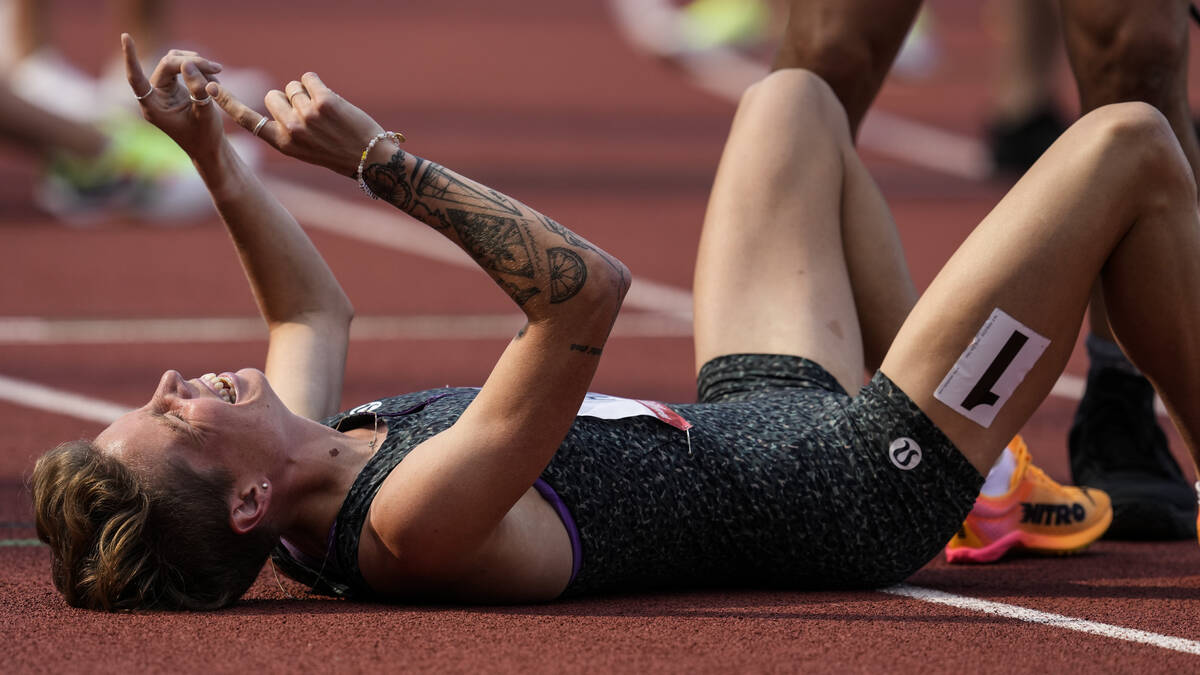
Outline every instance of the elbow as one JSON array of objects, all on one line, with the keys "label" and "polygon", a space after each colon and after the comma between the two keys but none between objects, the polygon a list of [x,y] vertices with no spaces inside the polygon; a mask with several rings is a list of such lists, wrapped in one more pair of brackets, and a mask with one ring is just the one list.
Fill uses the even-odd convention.
[{"label": "elbow", "polygon": [[615,258],[611,258],[611,264],[614,271],[615,277],[612,282],[615,291],[615,295],[618,309],[623,302],[632,284],[632,278],[630,270],[619,260]]},{"label": "elbow", "polygon": [[[597,250],[592,255],[582,256],[572,253],[567,261],[570,265],[561,265],[552,276],[545,288],[539,285],[529,289],[518,288],[497,277],[499,284],[506,289],[532,322],[554,319],[578,320],[587,315],[605,315],[611,317],[620,308],[631,285],[631,273],[619,259]],[[523,298],[516,295],[519,290],[528,294]]]},{"label": "elbow", "polygon": [[583,295],[587,296],[587,302],[597,314],[613,316],[619,311],[630,288],[632,281],[630,270],[619,260],[603,253],[603,262],[593,266],[594,280],[590,279]]},{"label": "elbow", "polygon": [[344,322],[348,327],[354,319],[356,310],[349,298],[344,292],[340,292],[338,300],[332,308],[332,314],[340,320]]},{"label": "elbow", "polygon": [[351,323],[355,316],[355,309],[348,296],[340,286],[336,286],[323,296],[310,308],[303,312],[306,317],[318,317],[328,323],[347,326]]}]

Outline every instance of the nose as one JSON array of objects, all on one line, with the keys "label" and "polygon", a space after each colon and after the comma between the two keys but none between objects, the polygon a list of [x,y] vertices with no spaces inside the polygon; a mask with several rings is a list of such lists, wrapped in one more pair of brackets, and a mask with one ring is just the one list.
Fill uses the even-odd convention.
[{"label": "nose", "polygon": [[162,376],[155,393],[156,398],[160,398],[168,395],[173,395],[185,398],[190,397],[190,392],[185,381],[179,372],[174,370],[167,370]]}]

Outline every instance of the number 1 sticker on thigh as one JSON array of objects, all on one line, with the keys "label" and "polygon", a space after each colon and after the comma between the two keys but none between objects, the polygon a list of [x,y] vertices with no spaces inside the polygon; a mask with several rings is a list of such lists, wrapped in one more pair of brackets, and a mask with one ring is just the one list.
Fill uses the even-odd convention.
[{"label": "number 1 sticker on thigh", "polygon": [[1049,344],[1050,340],[1041,336],[998,308],[991,313],[973,340],[957,361],[936,390],[935,398],[983,427],[987,428]]}]

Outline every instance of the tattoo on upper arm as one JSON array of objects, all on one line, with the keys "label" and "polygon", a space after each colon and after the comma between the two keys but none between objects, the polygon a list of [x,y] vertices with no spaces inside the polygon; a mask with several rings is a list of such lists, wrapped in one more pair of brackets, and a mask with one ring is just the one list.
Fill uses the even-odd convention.
[{"label": "tattoo on upper arm", "polygon": [[588,345],[570,344],[570,351],[580,352],[589,355],[598,356],[602,354],[602,348],[598,347],[592,347]]}]

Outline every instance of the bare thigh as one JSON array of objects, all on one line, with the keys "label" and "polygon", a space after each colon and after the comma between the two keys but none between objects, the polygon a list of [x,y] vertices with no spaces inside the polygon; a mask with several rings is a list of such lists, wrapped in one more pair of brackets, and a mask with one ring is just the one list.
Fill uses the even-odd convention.
[{"label": "bare thigh", "polygon": [[[1177,317],[1180,308],[1196,305],[1200,274],[1191,260],[1200,246],[1189,171],[1164,119],[1142,104],[1120,104],[1087,116],[1060,138],[972,233],[921,297],[884,360],[882,368],[951,439],[977,468],[984,472],[1007,442],[1047,395],[1072,350],[1093,282],[1102,273],[1115,327],[1125,329],[1123,344],[1150,375],[1165,372],[1154,352],[1170,351],[1160,336],[1173,333],[1183,336],[1195,333],[1194,320]],[[1012,333],[994,334],[1020,342],[1022,351],[1042,337],[1049,342],[1032,363],[1033,351],[998,352],[969,368],[956,367],[965,353],[982,354],[981,328],[998,309],[1020,325]],[[1029,370],[1012,392],[992,401],[992,384],[1025,366]],[[967,395],[936,392],[952,369],[969,385]],[[990,409],[995,418],[983,422],[976,412]],[[1143,336],[1157,333],[1159,344],[1153,347]]]},{"label": "bare thigh", "polygon": [[[860,388],[864,367],[883,353],[915,297],[893,225],[886,208],[854,152],[844,111],[824,81],[804,70],[779,70],[749,89],[742,99],[719,167],[704,224],[695,274],[695,344],[697,369],[716,356],[738,353],[770,353],[803,356],[823,365],[851,394]],[[870,311],[861,313],[857,296]]]}]

